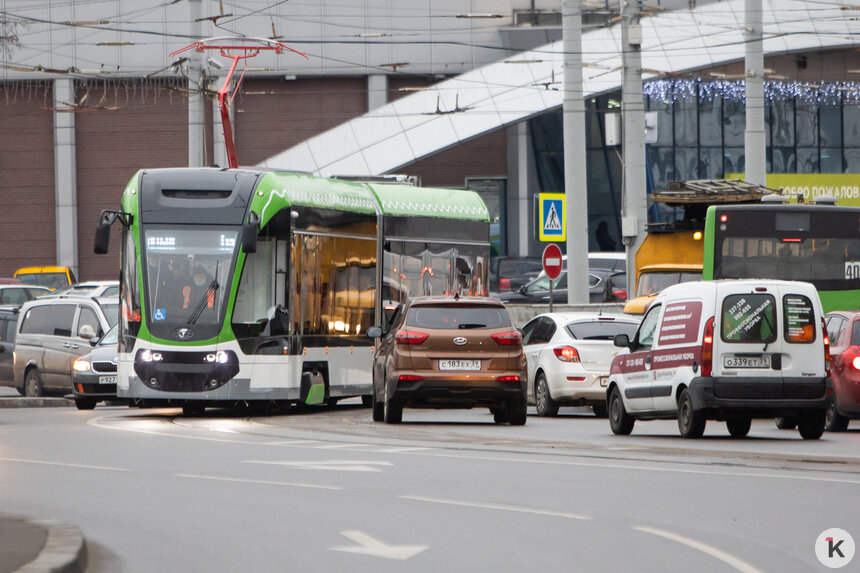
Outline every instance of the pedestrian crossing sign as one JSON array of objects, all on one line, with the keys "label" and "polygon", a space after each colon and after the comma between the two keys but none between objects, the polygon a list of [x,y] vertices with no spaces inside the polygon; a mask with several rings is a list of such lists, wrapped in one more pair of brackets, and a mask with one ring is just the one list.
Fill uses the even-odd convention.
[{"label": "pedestrian crossing sign", "polygon": [[565,214],[565,195],[558,193],[539,193],[539,239],[543,242],[558,242],[566,240]]}]

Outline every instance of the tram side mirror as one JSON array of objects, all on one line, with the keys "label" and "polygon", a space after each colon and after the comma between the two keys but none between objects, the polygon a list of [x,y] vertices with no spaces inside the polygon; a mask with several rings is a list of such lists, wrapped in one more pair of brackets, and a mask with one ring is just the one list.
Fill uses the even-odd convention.
[{"label": "tram side mirror", "polygon": [[247,254],[254,253],[257,251],[257,237],[258,231],[256,223],[244,223],[242,230],[242,251]]},{"label": "tram side mirror", "polygon": [[626,334],[617,334],[614,339],[614,345],[617,347],[622,347],[624,348],[629,347],[630,343],[629,336]]},{"label": "tram side mirror", "polygon": [[107,254],[109,249],[110,239],[110,230],[111,226],[110,223],[99,223],[96,228],[94,240],[94,254]]},{"label": "tram side mirror", "polygon": [[370,338],[378,338],[383,336],[383,329],[379,326],[371,326],[367,331],[367,336]]},{"label": "tram side mirror", "polygon": [[286,336],[289,332],[289,315],[288,310],[281,306],[276,306],[270,314],[269,323],[270,334],[273,336]]}]

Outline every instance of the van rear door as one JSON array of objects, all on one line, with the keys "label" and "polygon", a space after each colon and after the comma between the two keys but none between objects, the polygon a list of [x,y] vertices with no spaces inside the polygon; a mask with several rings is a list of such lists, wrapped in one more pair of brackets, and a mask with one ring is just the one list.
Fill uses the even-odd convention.
[{"label": "van rear door", "polygon": [[822,310],[817,294],[812,287],[806,288],[797,288],[801,285],[779,285],[782,322],[780,337],[782,341],[781,369],[784,382],[783,397],[787,399],[806,399],[821,398],[826,390],[826,375],[824,363],[824,346],[822,326]]}]

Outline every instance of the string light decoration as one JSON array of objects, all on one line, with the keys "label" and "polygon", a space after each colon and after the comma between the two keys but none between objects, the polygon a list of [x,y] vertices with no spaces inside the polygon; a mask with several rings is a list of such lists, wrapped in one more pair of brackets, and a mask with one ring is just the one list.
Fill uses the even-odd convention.
[{"label": "string light decoration", "polygon": [[[643,93],[653,100],[674,103],[684,100],[698,99],[703,102],[711,102],[718,98],[735,103],[745,103],[745,80],[662,79],[649,81],[643,85]],[[860,104],[860,83],[851,81],[825,82],[777,81],[764,81],[764,95],[767,102],[793,100],[806,106],[830,106],[844,104]]]}]

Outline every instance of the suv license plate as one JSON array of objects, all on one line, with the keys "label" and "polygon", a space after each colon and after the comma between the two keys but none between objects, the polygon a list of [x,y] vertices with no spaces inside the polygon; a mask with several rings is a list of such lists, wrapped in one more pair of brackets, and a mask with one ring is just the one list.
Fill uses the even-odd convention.
[{"label": "suv license plate", "polygon": [[751,356],[724,356],[724,367],[729,368],[771,368],[770,356],[766,355]]},{"label": "suv license plate", "polygon": [[117,382],[117,377],[116,375],[112,375],[110,376],[99,376],[99,384],[116,384]]},{"label": "suv license plate", "polygon": [[478,371],[481,367],[481,360],[439,360],[439,369],[443,371]]}]

